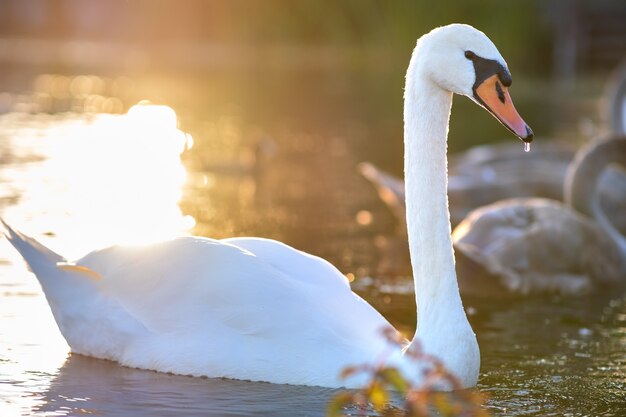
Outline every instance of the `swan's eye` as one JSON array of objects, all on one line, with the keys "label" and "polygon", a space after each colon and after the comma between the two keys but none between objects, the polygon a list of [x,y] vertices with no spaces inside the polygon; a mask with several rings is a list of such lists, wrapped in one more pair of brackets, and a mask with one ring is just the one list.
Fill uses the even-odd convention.
[{"label": "swan's eye", "polygon": [[468,50],[469,51],[465,51],[465,57],[470,60],[473,60],[476,56],[477,55],[473,52]]}]

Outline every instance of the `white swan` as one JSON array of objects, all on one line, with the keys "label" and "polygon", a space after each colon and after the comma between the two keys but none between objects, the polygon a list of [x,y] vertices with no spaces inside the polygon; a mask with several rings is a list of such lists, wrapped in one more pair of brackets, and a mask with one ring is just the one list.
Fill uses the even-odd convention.
[{"label": "white swan", "polygon": [[[186,237],[139,248],[117,246],[92,252],[74,264],[7,226],[8,237],[39,279],[61,332],[74,352],[115,361],[128,366],[181,374],[332,387],[361,385],[362,380],[339,380],[339,373],[345,366],[386,359],[417,382],[424,376],[417,365],[403,356],[403,350],[391,348],[380,331],[391,324],[351,290],[345,277],[328,262],[272,240],[256,238],[239,238],[220,240]],[[455,274],[446,195],[446,140],[453,93],[463,94],[482,104],[520,137],[529,142],[533,134],[512,106],[507,87],[512,82],[506,64],[491,41],[481,32],[467,25],[455,24],[433,30],[418,40],[407,74],[405,101],[405,128],[408,228],[413,259],[418,315],[417,331],[411,344],[419,341],[424,351],[439,357],[465,388],[477,382],[480,361],[478,345],[463,308]]]}]

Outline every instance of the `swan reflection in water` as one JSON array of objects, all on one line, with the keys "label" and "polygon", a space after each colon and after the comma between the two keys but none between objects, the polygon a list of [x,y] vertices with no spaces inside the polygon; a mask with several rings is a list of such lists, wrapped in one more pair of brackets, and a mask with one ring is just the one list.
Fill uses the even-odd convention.
[{"label": "swan reflection in water", "polygon": [[324,416],[328,400],[338,391],[326,388],[285,385],[218,379],[195,378],[134,369],[120,366],[113,362],[72,354],[61,368],[45,394],[42,403],[33,411],[40,413],[71,415],[86,414],[130,416],[216,416],[258,416],[262,415],[281,416],[293,416],[296,410],[298,415]]}]

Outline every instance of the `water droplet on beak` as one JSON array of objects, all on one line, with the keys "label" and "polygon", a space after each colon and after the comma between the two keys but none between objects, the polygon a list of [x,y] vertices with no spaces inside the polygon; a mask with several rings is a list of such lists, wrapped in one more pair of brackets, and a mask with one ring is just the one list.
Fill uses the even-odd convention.
[{"label": "water droplet on beak", "polygon": [[529,152],[530,150],[530,142],[524,142],[524,150],[525,152]]}]

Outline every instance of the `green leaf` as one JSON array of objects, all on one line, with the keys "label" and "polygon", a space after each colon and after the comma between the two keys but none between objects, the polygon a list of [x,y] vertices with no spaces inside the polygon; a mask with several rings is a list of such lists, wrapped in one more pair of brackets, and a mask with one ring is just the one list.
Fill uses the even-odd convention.
[{"label": "green leaf", "polygon": [[375,381],[368,389],[368,397],[369,401],[377,412],[382,412],[387,406],[389,396],[387,392],[381,384]]},{"label": "green leaf", "polygon": [[455,402],[453,398],[453,394],[446,393],[442,392],[432,393],[432,402],[436,409],[444,416],[455,416],[459,415],[462,410]]},{"label": "green leaf", "polygon": [[344,416],[344,408],[354,402],[354,397],[353,393],[349,392],[341,392],[332,398],[328,405],[327,410],[326,417],[340,417]]},{"label": "green leaf", "polygon": [[379,371],[379,375],[385,382],[389,384],[397,391],[402,394],[406,393],[410,386],[410,384],[403,376],[398,369],[391,367],[387,367]]}]

